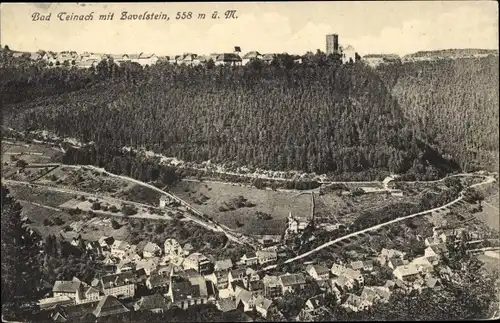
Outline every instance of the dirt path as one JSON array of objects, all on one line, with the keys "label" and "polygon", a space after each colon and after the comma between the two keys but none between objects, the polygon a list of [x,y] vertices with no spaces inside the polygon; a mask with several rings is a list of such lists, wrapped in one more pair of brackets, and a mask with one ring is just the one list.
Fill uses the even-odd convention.
[{"label": "dirt path", "polygon": [[[455,204],[463,199],[463,190],[459,197],[452,201],[442,206],[438,207],[428,210],[412,214],[399,218],[374,226],[355,232],[348,234],[344,236],[328,242],[321,245],[309,251],[295,257],[288,259],[283,263],[289,263],[307,257],[312,254],[320,250],[335,244],[339,242],[368,232],[375,231],[387,225],[403,221],[407,219],[421,215],[425,215],[439,210],[443,210]],[[474,187],[491,183],[495,182],[494,177],[486,177],[485,182],[474,184],[469,187]],[[261,269],[264,270],[268,270],[273,269],[277,267],[277,265],[272,265]]]}]

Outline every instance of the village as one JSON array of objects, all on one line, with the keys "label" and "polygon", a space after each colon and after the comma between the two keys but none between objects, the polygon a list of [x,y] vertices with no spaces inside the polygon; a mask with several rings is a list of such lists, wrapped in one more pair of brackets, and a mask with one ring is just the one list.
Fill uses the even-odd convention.
[{"label": "village", "polygon": [[[40,50],[36,52],[12,52],[13,58],[24,58],[31,62],[42,62],[47,67],[68,67],[85,68],[96,67],[99,62],[103,60],[111,60],[118,65],[125,62],[137,63],[141,66],[150,66],[160,62],[166,62],[171,64],[191,66],[206,65],[210,60],[217,66],[221,65],[238,66],[246,65],[252,61],[257,60],[269,65],[278,55],[288,53],[261,53],[255,50],[242,54],[240,46],[235,46],[233,52],[219,53],[213,53],[206,55],[191,53],[186,53],[175,55],[157,55],[153,53],[117,54],[84,52],[79,54],[75,51],[68,51],[56,52]],[[359,61],[361,58],[351,45],[340,46],[338,42],[338,34],[327,35],[327,44],[326,55],[334,54],[338,56],[344,64],[346,63]],[[295,55],[294,63],[298,64],[302,64],[302,56]]]},{"label": "village", "polygon": [[[182,246],[174,239],[166,239],[163,246],[150,242],[132,245],[126,241],[116,240],[110,236],[104,236],[96,241],[84,241],[81,237],[73,238],[71,244],[98,259],[109,269],[109,273],[96,277],[91,281],[85,282],[75,277],[70,281],[56,281],[52,289],[52,294],[38,302],[42,310],[52,310],[52,319],[60,323],[76,319],[90,313],[98,317],[134,311],[162,312],[173,307],[184,309],[201,304],[214,304],[221,312],[238,311],[258,314],[265,319],[277,300],[289,293],[296,293],[310,285],[315,285],[321,292],[308,300],[295,319],[299,321],[314,321],[321,315],[329,314],[328,303],[333,294],[334,302],[350,311],[362,311],[375,304],[388,301],[393,293],[419,293],[426,289],[439,290],[444,281],[456,279],[456,274],[441,260],[448,255],[447,245],[452,241],[457,244],[467,235],[477,243],[478,233],[468,231],[465,227],[449,229],[434,227],[432,236],[425,238],[425,251],[423,255],[411,258],[404,252],[398,250],[382,248],[378,255],[347,263],[323,262],[303,263],[298,271],[275,275],[272,270],[263,270],[263,267],[278,263],[280,252],[278,246],[263,248],[255,252],[248,253],[235,263],[230,259],[221,259],[211,262],[207,256],[193,250],[189,243]],[[499,248],[482,248],[471,251],[496,259],[500,259]]]},{"label": "village", "polygon": [[[235,46],[232,52],[204,54],[188,53],[169,55],[158,55],[154,53],[125,53],[119,54],[67,51],[56,52],[41,50],[30,52],[12,51],[2,46],[1,51],[11,51],[13,58],[24,59],[32,63],[42,63],[45,67],[88,68],[95,67],[103,60],[111,60],[118,65],[125,62],[136,63],[143,67],[163,62],[176,65],[195,66],[205,65],[210,61],[217,66],[244,66],[256,60],[269,64],[279,55],[288,55],[288,53],[263,53],[253,50],[243,54],[240,46]],[[426,52],[420,52],[406,55],[402,57],[396,54],[367,54],[361,57],[352,45],[339,45],[339,34],[327,34],[325,55],[334,55],[344,64],[358,62],[362,62],[372,67],[376,67],[382,64],[399,64],[407,62],[440,60],[445,59],[472,58],[486,57],[490,55],[498,56],[498,51],[479,50],[475,51],[457,50],[442,51],[438,53]],[[309,52],[303,55],[293,55],[295,64],[302,64],[303,60],[311,56],[313,52]]]},{"label": "village", "polygon": [[[277,314],[288,320],[313,321],[330,314],[332,304],[353,312],[361,312],[375,305],[389,301],[396,293],[420,293],[427,290],[439,291],[442,285],[458,278],[446,262],[450,246],[466,242],[468,251],[486,258],[490,263],[499,261],[498,239],[473,214],[482,207],[472,200],[462,201],[462,196],[443,206],[443,202],[420,213],[419,222],[413,222],[410,215],[399,214],[399,218],[373,226],[370,221],[357,228],[357,217],[333,215],[329,200],[341,206],[343,199],[361,204],[372,200],[393,203],[422,190],[442,188],[442,193],[449,190],[445,184],[403,182],[396,176],[389,176],[384,181],[324,185],[315,193],[293,194],[293,198],[303,203],[310,200],[310,207],[290,209],[284,220],[284,231],[259,236],[238,232],[237,239],[250,242],[251,248],[226,258],[212,248],[201,249],[195,240],[185,239],[181,243],[166,231],[162,242],[152,236],[132,239],[128,233],[119,235],[113,226],[105,227],[100,235],[77,228],[77,209],[92,215],[92,219],[108,223],[119,220],[124,227],[129,220],[118,212],[104,211],[114,203],[105,193],[130,199],[132,195],[120,193],[119,186],[128,191],[127,181],[80,168],[54,164],[44,171],[46,164],[36,164],[43,157],[58,152],[40,145],[11,145],[9,150],[4,152],[5,177],[19,197],[29,199],[41,192],[47,192],[47,197],[32,200],[38,209],[50,200],[51,210],[67,210],[74,222],[68,232],[62,224],[50,229],[103,268],[91,279],[56,280],[49,283],[51,291],[38,301],[41,310],[48,312],[54,321],[71,321],[89,314],[100,317],[135,311],[163,312],[173,308],[185,309],[202,304],[213,304],[222,312],[236,312],[265,319],[275,319]],[[156,216],[148,214],[143,222],[174,221],[162,213],[176,210],[171,216],[181,222],[188,219],[175,216],[182,209],[185,216],[196,220],[192,227],[201,225],[222,226],[191,205],[204,206],[191,199],[187,202],[180,197],[189,197],[182,184],[180,188],[151,198],[135,200],[156,207]],[[277,305],[281,300],[305,290],[315,291],[295,316],[280,312]],[[480,172],[444,180],[447,185],[464,183],[467,187],[495,183],[495,176]],[[205,182],[188,182],[181,183],[200,186],[218,185],[228,191],[243,190],[255,198],[260,194],[278,194],[274,191]],[[40,248],[48,242],[39,231],[50,228],[34,214],[25,217],[30,232],[39,237]],[[26,168],[18,167],[20,157],[30,162],[34,170],[44,170],[42,176],[36,172],[31,180]],[[256,212],[247,214],[263,226],[272,213]],[[420,240],[416,253],[412,251],[413,236]],[[224,227],[229,236],[236,236],[236,228]],[[56,175],[67,182],[69,186],[54,181]],[[30,181],[31,189],[19,190],[27,185],[22,181]],[[82,184],[74,185],[72,178],[79,178]],[[236,202],[249,202],[240,196]],[[91,187],[99,187],[99,194],[95,193]],[[142,191],[135,189],[130,194],[137,194]],[[390,241],[401,241],[394,246]],[[147,205],[138,204],[140,210]],[[173,205],[183,205],[179,210]]]}]

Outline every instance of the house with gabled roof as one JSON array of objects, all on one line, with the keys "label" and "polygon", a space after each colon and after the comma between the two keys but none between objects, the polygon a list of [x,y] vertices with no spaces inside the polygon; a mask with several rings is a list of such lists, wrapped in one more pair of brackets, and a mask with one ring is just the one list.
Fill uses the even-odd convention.
[{"label": "house with gabled roof", "polygon": [[102,276],[100,280],[101,289],[105,295],[112,295],[118,297],[133,297],[135,294],[136,285],[135,283],[136,279],[133,272],[124,272],[126,273],[114,274],[110,275]]},{"label": "house with gabled roof", "polygon": [[153,53],[142,53],[138,54],[131,54],[129,55],[130,61],[137,63],[143,66],[150,65],[148,66],[154,65],[158,61],[158,57]]},{"label": "house with gabled roof", "polygon": [[219,260],[215,262],[214,269],[214,273],[216,277],[217,284],[217,288],[222,289],[227,287],[229,282],[228,280],[228,276],[230,271],[233,266],[231,259],[227,259],[223,260]]},{"label": "house with gabled roof", "polygon": [[246,253],[242,258],[241,256],[241,262],[245,264],[246,266],[257,265],[259,261],[259,260],[256,253],[254,252],[248,252],[250,253]]},{"label": "house with gabled roof", "polygon": [[146,279],[146,287],[150,290],[165,293],[168,289],[169,284],[170,280],[170,275],[152,275]]},{"label": "house with gabled roof", "polygon": [[231,270],[230,269],[228,276],[228,281],[231,282],[238,280],[244,281],[242,280],[247,276],[246,272],[246,268],[236,268]]},{"label": "house with gabled roof", "polygon": [[333,276],[338,276],[336,277],[344,276],[350,280],[354,281],[358,281],[359,284],[364,284],[364,278],[360,271],[345,267],[345,266],[337,264],[333,264],[331,268],[331,272]]},{"label": "house with gabled roof", "polygon": [[349,309],[355,312],[364,310],[369,307],[369,304],[362,298],[361,297],[354,294],[349,294],[348,298],[347,299],[341,306],[345,308]]},{"label": "house with gabled roof", "polygon": [[64,296],[68,296],[70,298],[75,300],[75,302],[79,303],[83,297],[82,292],[82,286],[83,288],[82,282],[78,281],[55,281],[52,291],[54,297]]},{"label": "house with gabled roof", "polygon": [[121,258],[123,258],[126,254],[129,249],[130,249],[130,245],[128,242],[119,240],[114,240],[113,244],[111,246],[111,254],[116,257]]},{"label": "house with gabled roof", "polygon": [[159,257],[154,257],[152,258],[147,258],[136,261],[136,269],[141,269],[142,267],[145,271],[147,275],[151,275],[151,273],[156,271],[159,265],[160,259]]},{"label": "house with gabled roof", "polygon": [[150,311],[154,313],[160,313],[170,308],[170,302],[164,297],[160,294],[156,293],[154,294],[141,297],[134,305],[134,311]]},{"label": "house with gabled roof", "polygon": [[318,264],[311,264],[306,267],[306,272],[313,278],[318,281],[319,280],[327,280],[329,279],[330,271],[326,266]]},{"label": "house with gabled roof", "polygon": [[237,66],[242,64],[242,60],[240,56],[238,54],[232,53],[222,53],[217,55],[216,59],[214,60],[215,64],[216,65],[220,65]]},{"label": "house with gabled roof", "polygon": [[302,289],[305,287],[306,281],[304,276],[300,273],[296,274],[287,274],[279,276],[279,278],[282,288],[283,293],[287,292],[292,292],[297,289]]},{"label": "house with gabled roof", "polygon": [[339,275],[341,276],[337,276],[331,279],[331,285],[335,287],[337,287],[344,291],[349,290],[353,288],[355,283],[355,280],[347,277],[343,275]]},{"label": "house with gabled roof", "polygon": [[274,262],[277,260],[277,255],[276,251],[270,250],[258,250],[256,253],[256,255],[258,259],[258,263],[261,265]]},{"label": "house with gabled roof", "polygon": [[98,242],[100,245],[103,251],[109,251],[111,248],[113,244],[115,239],[112,237],[108,237],[104,236],[100,238],[99,238]]},{"label": "house with gabled roof", "polygon": [[179,258],[183,259],[185,254],[185,251],[178,242],[177,240],[170,238],[165,240],[164,245],[164,252],[165,256],[167,256],[172,260]]},{"label": "house with gabled roof", "polygon": [[38,302],[38,304],[42,310],[53,308],[55,308],[57,305],[62,306],[68,306],[76,304],[76,301],[68,296],[54,296],[56,297],[51,297],[40,299]]},{"label": "house with gabled roof", "polygon": [[227,312],[232,311],[237,309],[237,307],[236,300],[232,298],[221,298],[216,301],[216,308],[223,312]]},{"label": "house with gabled roof", "polygon": [[193,59],[192,64],[192,65],[196,65],[194,66],[205,64],[207,63],[208,59],[206,56],[202,55],[198,55]]},{"label": "house with gabled roof", "polygon": [[372,305],[380,298],[378,293],[377,293],[375,289],[370,286],[364,286],[361,294],[361,298],[365,301],[367,305]]},{"label": "house with gabled roof", "polygon": [[318,294],[320,295],[316,295],[308,299],[305,304],[307,310],[314,310],[319,308],[325,306],[326,303],[324,294]]},{"label": "house with gabled roof", "polygon": [[214,271],[218,272],[219,271],[226,271],[230,270],[233,266],[231,259],[226,259],[222,260],[217,260],[214,265]]},{"label": "house with gabled roof", "polygon": [[430,261],[428,257],[422,256],[423,257],[418,257],[413,259],[410,264],[416,266],[418,271],[422,273],[426,273],[432,270],[433,269],[433,265],[431,261]]},{"label": "house with gabled roof", "polygon": [[442,244],[438,244],[440,245],[433,245],[426,248],[424,252],[424,256],[427,257],[434,257],[438,259],[447,254],[448,252],[447,248]]},{"label": "house with gabled roof", "polygon": [[392,269],[394,269],[399,266],[402,266],[408,264],[408,262],[398,257],[394,257],[387,260],[387,266]]},{"label": "house with gabled roof", "polygon": [[108,295],[103,297],[97,306],[93,313],[97,318],[102,317],[113,315],[116,315],[129,312],[130,311],[122,302],[112,295]]},{"label": "house with gabled roof", "polygon": [[262,56],[262,61],[263,61],[267,64],[271,64],[271,63],[274,59],[276,56],[276,54],[272,53],[267,53],[263,55]]},{"label": "house with gabled roof", "polygon": [[170,283],[168,293],[172,304],[182,309],[185,309],[191,306],[201,304],[205,304],[208,302],[208,298],[200,296],[200,285],[193,285],[190,280],[177,275],[172,275],[170,278]]},{"label": "house with gabled roof", "polygon": [[122,261],[117,265],[116,269],[116,273],[120,273],[129,272],[133,271],[136,267],[135,263],[134,263],[130,261]]},{"label": "house with gabled roof", "polygon": [[250,51],[242,57],[242,65],[246,65],[247,64],[251,61],[253,60],[262,59],[263,55],[261,54],[257,51]]},{"label": "house with gabled roof", "polygon": [[236,280],[229,283],[228,289],[231,295],[235,296],[238,289],[239,288],[245,289],[245,288],[244,284],[242,280]]},{"label": "house with gabled roof", "polygon": [[235,292],[235,296],[237,307],[242,307],[243,311],[245,312],[253,310],[255,306],[255,299],[252,293],[245,289],[239,286],[237,286]]},{"label": "house with gabled roof", "polygon": [[351,262],[349,266],[354,270],[359,270],[363,269],[363,262],[361,261],[353,261],[355,262]]},{"label": "house with gabled roof", "polygon": [[442,243],[443,241],[437,236],[433,236],[425,238],[424,242],[426,247],[432,246],[434,245],[438,245]]},{"label": "house with gabled roof", "polygon": [[211,266],[212,266],[211,262],[207,257],[200,253],[197,252],[190,255],[184,259],[183,265],[185,269],[187,269],[191,268],[202,274],[202,275],[207,274],[212,270]]},{"label": "house with gabled roof", "polygon": [[418,277],[420,273],[419,272],[416,266],[409,264],[410,265],[405,265],[397,266],[395,270],[394,268],[393,274],[395,277],[403,281],[406,281],[413,280]]},{"label": "house with gabled roof", "polygon": [[91,303],[79,304],[71,306],[66,306],[64,307],[60,306],[56,306],[53,311],[51,315],[51,320],[58,322],[75,322],[77,321],[92,322],[96,320],[96,318],[93,312],[98,306],[100,302],[93,302]]},{"label": "house with gabled roof", "polygon": [[283,293],[282,286],[280,280],[277,276],[265,275],[262,280],[264,284],[264,296],[268,298],[272,299],[276,297],[280,297]]},{"label": "house with gabled roof", "polygon": [[83,299],[79,302],[82,303],[95,302],[100,300],[102,298],[100,294],[100,292],[97,288],[90,286],[84,286],[83,289]]},{"label": "house with gabled roof", "polygon": [[263,281],[259,280],[254,280],[256,281],[250,281],[247,286],[249,291],[251,292],[256,296],[260,295],[264,295],[264,291],[265,287]]},{"label": "house with gabled roof", "polygon": [[151,242],[147,242],[143,249],[143,257],[145,258],[149,258],[161,256],[162,249],[156,244]]},{"label": "house with gabled roof", "polygon": [[389,249],[383,248],[378,258],[378,262],[379,261],[381,265],[386,265],[386,263],[389,259],[394,258],[396,258],[405,259],[406,253],[399,251],[395,249]]},{"label": "house with gabled roof", "polygon": [[268,312],[272,304],[272,301],[268,299],[261,295],[260,295],[256,297],[254,302],[256,311],[262,316],[262,317],[267,318]]}]

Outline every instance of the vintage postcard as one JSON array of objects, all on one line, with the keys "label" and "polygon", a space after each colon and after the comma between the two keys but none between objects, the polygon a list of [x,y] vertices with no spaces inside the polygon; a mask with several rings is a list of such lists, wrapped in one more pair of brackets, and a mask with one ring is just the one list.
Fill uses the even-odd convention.
[{"label": "vintage postcard", "polygon": [[171,322],[416,321],[498,319],[500,315],[499,288],[500,251],[499,206],[499,85],[498,2],[490,1],[329,1],[253,2],[93,3],[2,3],[0,9],[1,202],[1,250],[2,322]]}]

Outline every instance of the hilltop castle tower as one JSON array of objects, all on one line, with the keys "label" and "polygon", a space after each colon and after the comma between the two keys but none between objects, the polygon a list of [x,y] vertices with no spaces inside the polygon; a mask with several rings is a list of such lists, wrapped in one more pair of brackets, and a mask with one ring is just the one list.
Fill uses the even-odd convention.
[{"label": "hilltop castle tower", "polygon": [[334,54],[339,54],[339,47],[338,34],[328,34],[330,35],[326,35],[326,53],[327,55]]}]

